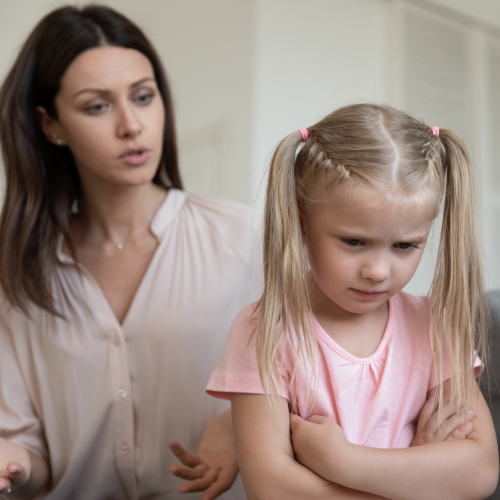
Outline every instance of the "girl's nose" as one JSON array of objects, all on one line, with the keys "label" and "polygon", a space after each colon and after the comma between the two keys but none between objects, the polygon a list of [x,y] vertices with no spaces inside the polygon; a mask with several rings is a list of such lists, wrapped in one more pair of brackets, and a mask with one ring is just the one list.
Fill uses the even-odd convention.
[{"label": "girl's nose", "polygon": [[117,133],[118,137],[123,138],[129,138],[134,139],[141,134],[142,130],[141,124],[137,119],[134,112],[127,103],[122,105],[119,109],[117,115]]},{"label": "girl's nose", "polygon": [[369,279],[375,281],[380,282],[384,281],[389,278],[390,274],[390,264],[387,259],[385,255],[372,255],[363,265],[361,269],[361,276],[366,279]]}]

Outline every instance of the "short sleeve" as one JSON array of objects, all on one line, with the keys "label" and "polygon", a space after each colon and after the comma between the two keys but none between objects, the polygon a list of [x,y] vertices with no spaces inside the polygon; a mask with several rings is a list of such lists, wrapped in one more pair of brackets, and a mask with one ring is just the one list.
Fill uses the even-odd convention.
[{"label": "short sleeve", "polygon": [[[243,309],[234,320],[224,346],[221,356],[215,369],[209,380],[206,390],[208,394],[220,399],[230,399],[231,393],[242,393],[265,394],[259,373],[256,352],[256,337],[252,335],[255,325],[252,315],[256,304],[251,304]],[[279,395],[285,399],[289,400],[287,371],[284,366],[280,366],[280,375],[282,379],[277,388]]]},{"label": "short sleeve", "polygon": [[23,447],[42,458],[47,459],[48,455],[46,443],[42,425],[34,409],[27,391],[19,365],[12,336],[5,322],[5,315],[0,320],[0,437]]},{"label": "short sleeve", "polygon": [[[448,353],[444,352],[443,361],[443,382],[451,378],[451,370],[447,354]],[[440,384],[439,377],[435,372],[434,368],[432,365],[430,379],[429,377],[428,391]],[[483,370],[484,366],[480,358],[475,354],[474,367],[474,377],[477,378]]]}]

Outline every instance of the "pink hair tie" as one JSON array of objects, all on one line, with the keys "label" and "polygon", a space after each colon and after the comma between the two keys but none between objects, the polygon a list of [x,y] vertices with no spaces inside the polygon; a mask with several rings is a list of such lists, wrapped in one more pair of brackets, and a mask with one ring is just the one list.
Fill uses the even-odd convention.
[{"label": "pink hair tie", "polygon": [[301,129],[299,130],[302,136],[304,142],[307,141],[308,137],[308,133],[307,129]]},{"label": "pink hair tie", "polygon": [[439,137],[439,129],[440,131],[439,127],[432,127],[432,131],[435,136]]}]

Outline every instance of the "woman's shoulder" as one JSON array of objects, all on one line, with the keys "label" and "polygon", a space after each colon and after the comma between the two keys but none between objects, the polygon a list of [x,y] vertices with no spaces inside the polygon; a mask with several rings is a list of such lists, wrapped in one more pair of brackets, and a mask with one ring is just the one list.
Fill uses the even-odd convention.
[{"label": "woman's shoulder", "polygon": [[248,228],[253,224],[254,218],[251,208],[235,201],[186,192],[186,203],[206,217],[211,219],[215,222],[223,224],[228,227],[241,228]]},{"label": "woman's shoulder", "polygon": [[261,225],[260,218],[254,214],[251,208],[234,201],[189,193],[186,193],[186,205],[191,213],[195,212],[198,217],[205,221],[210,231],[216,233],[220,240],[234,248],[247,253],[248,249],[254,250],[255,244],[259,242],[261,238]]}]

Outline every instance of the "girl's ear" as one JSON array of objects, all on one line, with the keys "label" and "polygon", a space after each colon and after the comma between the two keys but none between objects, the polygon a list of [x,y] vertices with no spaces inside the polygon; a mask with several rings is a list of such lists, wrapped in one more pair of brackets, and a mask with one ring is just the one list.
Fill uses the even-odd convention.
[{"label": "girl's ear", "polygon": [[35,110],[35,114],[38,122],[44,134],[49,142],[59,146],[65,145],[65,143],[61,129],[59,124],[54,118],[50,117],[45,108],[41,106],[37,106]]}]

